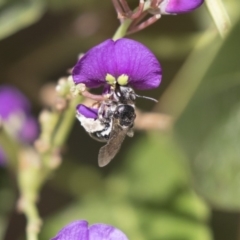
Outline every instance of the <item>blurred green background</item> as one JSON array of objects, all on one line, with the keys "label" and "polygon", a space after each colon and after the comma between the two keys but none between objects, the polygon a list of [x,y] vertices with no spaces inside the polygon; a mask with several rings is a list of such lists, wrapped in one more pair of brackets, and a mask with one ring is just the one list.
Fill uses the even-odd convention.
[{"label": "blurred green background", "polygon": [[[139,93],[160,99],[158,104],[142,99],[137,102],[137,107],[143,110],[164,113],[174,117],[175,123],[171,130],[147,132],[136,132],[134,138],[125,140],[120,152],[111,164],[101,170],[97,165],[97,156],[101,143],[96,142],[88,136],[76,121],[66,144],[63,163],[43,188],[39,202],[39,209],[44,222],[40,239],[50,239],[66,224],[77,219],[87,219],[90,224],[100,222],[111,224],[123,230],[131,240],[236,240],[240,239],[240,93],[240,20],[240,0],[225,0],[223,3],[232,22],[232,27],[227,37],[223,41],[220,37],[205,5],[192,13],[175,16],[164,16],[156,23],[143,31],[129,36],[143,43],[151,49],[160,60],[163,70],[163,80],[159,89]],[[84,0],[0,0],[0,82],[17,86],[32,102],[36,116],[49,98],[46,89],[51,89],[51,83],[55,84],[58,78],[67,75],[67,71],[75,64],[78,55],[113,35],[119,24],[111,1]],[[15,209],[18,193],[14,174],[9,172],[6,168],[0,168],[0,239],[6,240],[25,239],[25,217],[17,213]],[[134,7],[139,2],[133,0],[129,3]]]}]

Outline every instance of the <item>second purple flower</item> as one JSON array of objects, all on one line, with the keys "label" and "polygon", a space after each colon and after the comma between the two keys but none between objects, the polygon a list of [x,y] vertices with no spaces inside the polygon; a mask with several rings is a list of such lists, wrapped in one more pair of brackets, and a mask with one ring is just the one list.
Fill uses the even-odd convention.
[{"label": "second purple flower", "polygon": [[[15,87],[6,85],[2,85],[0,88],[0,118],[9,136],[16,140],[25,144],[30,144],[37,138],[39,131],[38,122],[37,124],[37,119],[35,119],[31,113],[30,103],[26,97],[17,89]],[[5,156],[5,152],[0,145],[0,165],[4,165],[6,162],[7,156]]]},{"label": "second purple flower", "polygon": [[84,220],[79,220],[69,224],[66,226],[53,238],[50,240],[128,240],[128,239],[124,233],[118,229],[112,226],[104,224],[96,224],[89,226],[88,227],[88,222]]}]

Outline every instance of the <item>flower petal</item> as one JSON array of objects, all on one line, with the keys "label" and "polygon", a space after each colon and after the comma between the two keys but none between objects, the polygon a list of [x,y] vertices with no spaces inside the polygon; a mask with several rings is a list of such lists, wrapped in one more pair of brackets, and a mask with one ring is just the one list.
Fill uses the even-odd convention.
[{"label": "flower petal", "polygon": [[95,224],[89,227],[89,240],[128,240],[128,239],[124,233],[118,229],[112,226],[104,224]]},{"label": "flower petal", "polygon": [[26,143],[31,143],[37,138],[39,130],[37,120],[31,116],[30,109],[30,103],[26,97],[19,91],[14,87],[6,85],[0,86],[0,116],[3,120],[7,130],[12,136],[17,138],[17,140],[22,141]]},{"label": "flower petal", "polygon": [[87,87],[91,88],[98,87],[104,84],[105,82],[105,76],[106,72],[103,65],[105,60],[104,59],[104,58],[107,54],[106,50],[112,49],[113,45],[111,40],[109,39],[91,49],[81,58],[79,60],[73,69],[73,77],[74,81],[76,84],[80,83],[84,83]]},{"label": "flower petal", "polygon": [[88,226],[88,222],[83,220],[79,220],[69,224],[66,226],[53,238],[50,240],[128,240],[128,239],[124,233],[117,229],[112,226],[104,224],[95,224],[89,227]]},{"label": "flower petal", "polygon": [[6,86],[1,86],[0,89],[0,103],[1,101],[0,108],[0,117],[4,120],[8,118],[10,114],[15,113],[13,112],[21,110],[19,111],[29,112],[30,110],[30,104],[25,96],[15,88],[14,87]]},{"label": "flower petal", "polygon": [[77,112],[82,115],[86,117],[86,118],[90,118],[95,119],[98,117],[98,109],[94,108],[90,108],[85,106],[86,105],[80,104],[76,107]]},{"label": "flower petal", "polygon": [[192,11],[200,6],[205,1],[203,0],[165,0],[159,5],[162,14],[175,14],[184,13]]},{"label": "flower petal", "polygon": [[119,77],[126,80],[126,75],[128,78],[128,83],[133,87],[139,89],[149,89],[158,87],[160,83],[162,75],[161,72],[161,67],[158,61],[152,52],[142,44],[134,40],[122,38],[116,41],[109,39],[88,51],[77,63],[73,70],[73,77],[75,84],[84,83],[87,87],[92,88],[107,84],[106,79],[107,76],[117,79]]},{"label": "flower petal", "polygon": [[55,237],[50,240],[89,240],[88,233],[88,222],[83,220],[80,220],[73,222],[64,227]]}]

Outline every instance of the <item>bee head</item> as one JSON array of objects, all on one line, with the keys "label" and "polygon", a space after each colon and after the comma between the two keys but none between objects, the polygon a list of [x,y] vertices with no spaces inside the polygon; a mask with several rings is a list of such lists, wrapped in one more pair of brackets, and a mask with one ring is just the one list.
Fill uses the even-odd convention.
[{"label": "bee head", "polygon": [[129,103],[134,103],[136,99],[136,95],[134,91],[131,87],[127,86],[123,86],[117,85],[115,92],[116,95],[119,101],[122,103],[128,104]]}]

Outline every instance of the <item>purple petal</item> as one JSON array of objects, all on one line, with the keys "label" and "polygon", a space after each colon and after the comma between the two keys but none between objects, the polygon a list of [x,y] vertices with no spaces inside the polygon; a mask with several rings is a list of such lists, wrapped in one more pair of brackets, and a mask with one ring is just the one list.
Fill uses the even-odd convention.
[{"label": "purple petal", "polygon": [[152,52],[142,44],[134,40],[122,38],[114,42],[112,39],[107,40],[88,51],[78,62],[73,69],[73,79],[76,84],[83,83],[88,87],[93,88],[108,84],[105,79],[108,73],[117,79],[120,75],[127,75],[129,79],[128,83],[133,87],[139,89],[149,89],[158,87],[160,83],[162,75],[161,72],[161,67],[158,61]]},{"label": "purple petal", "polygon": [[114,228],[113,226],[102,224],[95,224],[91,226],[90,225],[89,232],[89,240],[128,240],[128,239],[125,234],[118,229]]},{"label": "purple petal", "polygon": [[16,111],[20,111],[29,112],[30,110],[30,105],[26,97],[22,94],[16,88],[8,86],[1,86],[0,89],[0,115],[3,120],[7,119],[9,116],[11,114]]},{"label": "purple petal", "polygon": [[85,106],[86,105],[80,104],[76,107],[77,112],[82,115],[86,117],[87,118],[91,118],[96,119],[98,116],[98,109],[94,108],[90,108]]},{"label": "purple petal", "polygon": [[88,226],[88,222],[83,220],[79,220],[69,224],[66,226],[53,238],[50,240],[128,240],[128,239],[124,233],[117,229],[112,226],[104,224],[95,224],[89,227]]},{"label": "purple petal", "polygon": [[88,222],[83,220],[80,220],[73,222],[66,226],[53,238],[50,240],[87,240],[89,239],[88,234]]},{"label": "purple petal", "polygon": [[160,5],[160,9],[162,13],[175,14],[184,13],[192,11],[200,6],[205,1],[203,0],[164,0]]},{"label": "purple petal", "polygon": [[[0,116],[9,128],[14,130],[13,134],[17,139],[26,143],[30,143],[34,141],[37,137],[39,132],[37,120],[31,116],[30,111],[30,104],[26,97],[19,91],[14,87],[5,85],[0,87]],[[20,122],[20,126],[12,126],[13,122],[9,120],[13,118]]]}]

